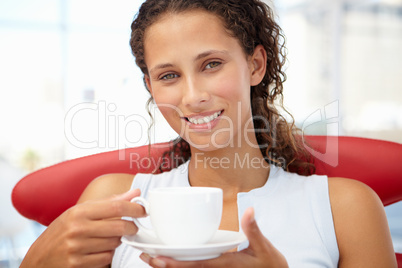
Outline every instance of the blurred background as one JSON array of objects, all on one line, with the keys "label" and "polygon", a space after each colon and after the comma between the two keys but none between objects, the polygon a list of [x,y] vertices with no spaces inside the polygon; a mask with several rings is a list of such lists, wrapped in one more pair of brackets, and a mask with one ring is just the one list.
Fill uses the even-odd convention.
[{"label": "blurred background", "polygon": [[[142,1],[138,0],[0,0],[0,248],[0,267],[17,267],[28,248],[45,227],[22,218],[12,207],[10,197],[12,188],[20,178],[32,171],[65,160],[100,152],[148,144],[147,130],[151,121],[144,108],[148,95],[143,85],[141,73],[136,66],[129,47],[130,25]],[[346,135],[375,138],[402,143],[402,0],[277,0],[268,3],[274,7],[279,22],[287,38],[288,57],[287,72],[288,79],[285,85],[285,106],[294,116],[298,126],[310,134]],[[386,208],[395,248],[402,253],[402,204],[398,203]],[[155,108],[151,110],[157,121],[150,134],[151,142],[165,141],[177,137]],[[325,115],[324,108],[332,110],[332,116]]]}]

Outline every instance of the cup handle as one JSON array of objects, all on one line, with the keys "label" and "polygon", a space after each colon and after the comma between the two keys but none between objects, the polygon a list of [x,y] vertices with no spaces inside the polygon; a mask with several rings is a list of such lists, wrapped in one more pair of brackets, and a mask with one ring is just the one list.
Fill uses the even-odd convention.
[{"label": "cup handle", "polygon": [[[131,218],[136,225],[139,229],[140,230],[146,234],[154,238],[158,238],[157,237],[155,233],[152,229],[146,227],[142,224],[140,222],[137,218],[133,218],[133,217]],[[149,202],[143,198],[141,197],[136,197],[132,199],[131,200],[130,202],[134,203],[138,203],[143,206],[144,206],[146,213],[149,217]]]}]

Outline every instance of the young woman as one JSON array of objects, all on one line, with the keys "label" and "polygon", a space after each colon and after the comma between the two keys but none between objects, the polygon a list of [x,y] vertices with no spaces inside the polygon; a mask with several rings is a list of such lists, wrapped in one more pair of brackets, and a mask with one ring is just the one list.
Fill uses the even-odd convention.
[{"label": "young woman", "polygon": [[[281,104],[284,73],[282,69],[285,58],[282,35],[279,26],[274,22],[271,9],[258,0],[148,0],[142,6],[132,25],[131,45],[137,64],[144,74],[144,81],[154,101],[170,125],[181,136],[167,155],[172,156],[169,165],[177,168],[158,175],[139,174],[135,176],[124,174],[112,174],[101,177],[91,183],[80,198],[79,204],[68,210],[52,223],[30,249],[21,267],[143,267],[269,267],[397,267],[387,223],[381,201],[369,187],[353,180],[312,175],[302,176],[296,173],[309,174],[314,168],[296,135],[295,128],[280,115],[276,106]],[[136,234],[137,229],[133,222],[122,220],[122,216],[145,217],[143,206],[128,202],[135,196],[147,194],[147,190],[159,186],[208,186],[221,188],[224,194],[223,213],[220,229],[244,232],[249,241],[236,252],[229,252],[211,260],[181,262],[162,256],[154,258],[120,242],[121,235]]]}]

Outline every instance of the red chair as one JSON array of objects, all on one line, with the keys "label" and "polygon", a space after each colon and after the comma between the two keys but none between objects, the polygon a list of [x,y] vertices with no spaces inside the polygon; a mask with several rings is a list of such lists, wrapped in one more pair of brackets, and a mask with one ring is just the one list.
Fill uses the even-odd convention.
[{"label": "red chair", "polygon": [[[21,179],[14,188],[12,194],[12,200],[15,207],[23,216],[36,221],[44,225],[48,225],[64,211],[75,204],[85,188],[92,180],[101,175],[109,173],[149,173],[155,169],[162,154],[167,148],[168,143],[153,145],[151,149],[147,146],[102,153],[63,162],[34,172]],[[316,174],[324,174],[330,177],[344,177],[362,181],[376,191],[385,206],[402,200],[402,166],[400,162],[402,158],[402,144],[365,138],[326,136],[303,136],[308,148],[314,156],[316,168]],[[398,266],[402,268],[402,254],[396,253]]]}]

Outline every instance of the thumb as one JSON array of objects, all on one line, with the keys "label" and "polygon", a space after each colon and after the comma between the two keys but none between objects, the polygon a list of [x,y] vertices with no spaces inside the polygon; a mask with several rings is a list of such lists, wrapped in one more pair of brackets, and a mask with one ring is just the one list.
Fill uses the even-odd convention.
[{"label": "thumb", "polygon": [[269,260],[272,266],[269,267],[288,267],[286,259],[282,253],[277,249],[273,245],[268,239],[264,237],[257,224],[254,217],[254,209],[251,207],[245,211],[241,222],[243,230],[247,237],[249,241],[249,246],[247,250],[252,251],[254,256],[261,256]]},{"label": "thumb", "polygon": [[140,189],[133,189],[118,195],[113,196],[111,199],[114,200],[120,200],[129,201],[135,197],[142,195]]},{"label": "thumb", "polygon": [[250,208],[247,208],[243,215],[241,222],[241,224],[243,231],[247,237],[249,241],[249,248],[253,249],[255,251],[261,250],[267,247],[267,240],[261,232],[259,228],[255,219],[255,215],[254,208],[252,207],[248,207]]}]

